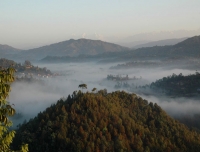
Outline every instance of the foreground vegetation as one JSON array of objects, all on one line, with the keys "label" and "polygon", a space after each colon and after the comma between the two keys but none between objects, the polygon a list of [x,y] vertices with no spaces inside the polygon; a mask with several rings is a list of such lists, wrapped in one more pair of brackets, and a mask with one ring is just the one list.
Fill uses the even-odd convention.
[{"label": "foreground vegetation", "polygon": [[157,105],[142,99],[135,94],[130,94],[123,91],[108,93],[104,90],[101,90],[96,93],[89,93],[75,92],[65,100],[61,99],[55,104],[48,108],[43,112],[38,114],[35,118],[24,124],[19,127],[13,145],[14,149],[19,147],[17,146],[24,142],[28,143],[30,151],[35,151],[39,152],[48,151],[54,151],[58,152],[65,151],[142,151],[178,151],[182,152],[187,151],[200,151],[200,136],[197,132],[189,130],[186,126],[173,119],[169,116]]},{"label": "foreground vegetation", "polygon": [[[8,119],[9,116],[13,116],[15,114],[15,110],[12,106],[7,100],[7,98],[11,89],[10,86],[10,84],[14,81],[14,77],[15,69],[11,67],[9,68],[0,70],[0,151],[3,152],[11,152],[10,145],[12,142],[15,135],[15,131],[9,129],[10,126],[12,126],[12,122]],[[20,152],[27,152],[28,150],[28,145],[22,145],[21,148]]]}]

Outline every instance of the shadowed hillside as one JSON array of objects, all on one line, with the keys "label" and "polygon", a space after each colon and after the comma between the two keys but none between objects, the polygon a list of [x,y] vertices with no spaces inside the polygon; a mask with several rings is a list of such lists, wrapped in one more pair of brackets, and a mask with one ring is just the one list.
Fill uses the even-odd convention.
[{"label": "shadowed hillside", "polygon": [[181,97],[188,96],[199,96],[200,90],[200,73],[196,72],[196,74],[191,74],[187,76],[183,76],[181,72],[179,75],[173,74],[170,76],[165,77],[156,81],[152,83],[151,82],[150,88],[154,90],[156,90],[156,92],[160,92],[159,91],[166,94],[166,95],[181,96]]},{"label": "shadowed hillside", "polygon": [[22,50],[17,49],[7,45],[1,45],[0,43],[0,55],[1,59],[3,57],[9,57],[13,55],[14,54],[16,54],[20,52]]},{"label": "shadowed hillside", "polygon": [[[175,45],[162,46],[144,47],[136,49],[133,49],[128,51],[127,50],[129,49],[123,49],[127,51],[125,51],[113,51],[107,52],[103,51],[99,51],[100,54],[96,54],[93,52],[88,51],[89,55],[84,56],[82,55],[74,57],[66,56],[68,55],[58,56],[58,54],[54,55],[52,54],[42,59],[43,62],[76,62],[80,61],[84,62],[89,61],[93,59],[97,59],[100,60],[99,63],[120,62],[124,61],[127,62],[133,61],[158,60],[166,61],[168,63],[164,63],[164,65],[170,64],[171,61],[175,61],[180,62],[180,60],[185,61],[186,59],[190,59],[192,60],[200,57],[200,36],[194,36],[196,37],[189,38]],[[75,41],[78,43],[79,40]],[[118,48],[114,50],[119,50]],[[92,41],[90,40],[85,40],[88,41]],[[96,50],[97,49],[92,49],[92,50]],[[93,47],[95,48],[95,46],[91,46]],[[82,51],[84,52],[84,48]],[[82,44],[81,42],[79,45]],[[175,65],[177,64],[176,62]]]},{"label": "shadowed hillside", "polygon": [[167,46],[156,46],[152,47],[140,48],[133,50],[130,51],[123,55],[119,56],[116,58],[112,60],[104,60],[101,62],[107,62],[126,61],[145,60],[162,60],[162,61],[166,59],[179,59],[183,60],[191,58],[199,58],[200,56],[200,36],[196,36],[187,39],[175,45]]},{"label": "shadowed hillside", "polygon": [[149,152],[152,151],[167,151],[171,152],[198,151],[200,150],[200,135],[193,131],[191,131],[184,125],[173,119],[169,116],[157,105],[142,99],[135,94],[129,94],[123,91],[122,92],[116,91],[118,92],[107,93],[106,90],[101,90],[97,93],[89,93],[75,92],[65,100],[61,99],[54,105],[48,108],[43,112],[38,114],[38,116],[30,120],[29,122],[19,126],[14,142],[13,147],[17,148],[20,143],[24,142],[29,144],[29,151],[34,152],[53,151],[57,152],[72,151],[137,151],[141,152],[145,151]]},{"label": "shadowed hillside", "polygon": [[200,45],[200,36],[196,36],[189,38],[175,45],[175,47],[198,47],[199,49]]},{"label": "shadowed hillside", "polygon": [[158,46],[173,45],[174,45],[181,42],[185,40],[187,38],[180,38],[178,39],[168,39],[156,41],[146,43],[134,46],[134,48],[149,47]]},{"label": "shadowed hillside", "polygon": [[24,51],[20,53],[20,57],[22,57],[28,59],[41,59],[47,56],[76,56],[82,54],[90,55],[94,55],[107,52],[117,52],[127,50],[128,48],[118,45],[101,41],[99,40],[80,39],[77,40],[71,39],[70,40],[57,43],[46,46],[25,51]]}]

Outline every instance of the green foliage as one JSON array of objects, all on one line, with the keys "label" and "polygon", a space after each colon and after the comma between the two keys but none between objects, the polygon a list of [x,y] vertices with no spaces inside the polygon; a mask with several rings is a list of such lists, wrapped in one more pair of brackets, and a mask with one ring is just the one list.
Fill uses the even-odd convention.
[{"label": "green foliage", "polygon": [[194,131],[190,131],[186,126],[173,119],[169,116],[157,105],[142,99],[135,94],[129,94],[123,91],[119,91],[108,93],[104,90],[99,90],[98,93],[90,93],[74,92],[72,96],[68,96],[67,100],[60,99],[56,104],[46,109],[43,113],[39,113],[37,117],[22,125],[17,131],[13,146],[16,147],[20,143],[25,142],[29,144],[30,151],[35,151],[39,152],[48,151],[95,151],[174,151],[200,151],[200,135]]},{"label": "green foliage", "polygon": [[[6,69],[1,69],[0,72],[0,151],[5,152],[11,151],[10,149],[10,145],[12,142],[15,135],[15,131],[9,131],[9,127],[12,126],[12,123],[13,122],[9,121],[8,116],[12,116],[15,114],[15,110],[6,100],[6,99],[8,96],[11,89],[10,86],[10,82],[11,84],[14,80],[14,76],[15,70],[14,68],[10,68]],[[29,150],[23,146],[22,152],[26,152]]]},{"label": "green foliage", "polygon": [[181,72],[179,75],[173,74],[171,76],[165,77],[156,81],[156,82],[151,83],[150,88],[158,91],[159,90],[164,93],[168,95],[179,96],[194,96],[198,95],[198,89],[200,89],[200,73],[196,72],[196,73],[191,75],[185,76],[183,76]]}]

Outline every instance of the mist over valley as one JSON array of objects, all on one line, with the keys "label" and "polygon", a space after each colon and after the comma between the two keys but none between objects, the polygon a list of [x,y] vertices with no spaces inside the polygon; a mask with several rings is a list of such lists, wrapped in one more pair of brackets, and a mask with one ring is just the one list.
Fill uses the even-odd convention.
[{"label": "mist over valley", "polygon": [[[199,36],[187,39],[184,41],[172,46],[140,48],[136,50],[127,49],[119,51],[110,51],[94,55],[88,54],[80,54],[77,56],[48,56],[40,60],[28,60],[23,57],[38,55],[37,51],[27,51],[26,55],[21,57],[21,59],[17,57],[17,61],[9,60],[5,58],[0,58],[1,69],[12,67],[16,69],[15,82],[11,84],[12,90],[9,96],[9,103],[16,109],[16,114],[10,118],[14,124],[12,129],[18,129],[18,134],[13,144],[15,145],[17,141],[22,141],[21,137],[26,131],[19,132],[25,126],[39,119],[38,117],[46,112],[49,108],[53,108],[61,103],[70,102],[73,100],[72,104],[76,104],[76,98],[80,98],[83,96],[94,96],[106,98],[112,94],[123,95],[125,91],[135,97],[134,102],[142,100],[146,105],[143,107],[149,106],[155,110],[156,108],[165,110],[168,115],[186,125],[194,131],[200,132],[199,116],[200,112],[199,108],[200,104],[200,87],[199,60],[197,55],[200,42],[199,43]],[[146,121],[150,121],[149,117]],[[34,149],[32,146],[29,148]],[[191,54],[191,49],[193,53]]]},{"label": "mist over valley", "polygon": [[200,152],[200,146],[200,19],[200,1],[162,1],[92,1],[88,0],[80,1],[27,1],[20,3],[16,1],[2,1],[0,7],[1,11],[0,18],[0,122],[0,151],[5,152],[11,151],[24,152],[126,152]]},{"label": "mist over valley", "polygon": [[[12,84],[12,90],[9,97],[9,101],[14,104],[17,112],[22,114],[22,117],[14,120],[15,124],[19,123],[23,123],[25,119],[28,120],[36,116],[40,112],[41,112],[51,105],[56,103],[58,99],[62,98],[66,99],[68,95],[76,91],[80,90],[84,92],[92,92],[92,88],[97,88],[97,92],[99,90],[105,89],[109,92],[120,90],[124,90],[128,92],[136,93],[143,98],[159,105],[170,115],[174,117],[177,116],[190,113],[191,115],[199,112],[199,104],[198,99],[179,97],[173,98],[164,94],[160,96],[157,91],[149,91],[138,89],[140,88],[135,89],[136,87],[148,85],[153,82],[167,76],[174,74],[178,75],[181,73],[184,75],[194,74],[197,70],[183,69],[178,69],[146,68],[142,68],[120,69],[115,69],[109,68],[117,64],[116,63],[110,64],[100,64],[96,62],[85,62],[83,63],[63,63],[45,64],[37,63],[37,67],[45,67],[53,73],[57,73],[58,76],[46,78],[37,78],[30,82],[17,81]],[[107,77],[109,75],[113,75],[117,77],[124,77],[128,76],[129,80],[108,80]],[[133,87],[134,89],[130,89],[129,87],[115,87],[120,83],[126,83]],[[83,84],[87,84],[87,89],[78,88],[79,84]],[[38,79],[42,81],[38,83],[36,80]]]},{"label": "mist over valley", "polygon": [[[17,77],[16,82],[12,84],[12,91],[10,94],[9,101],[14,104],[19,116],[14,119],[15,125],[36,116],[40,112],[41,112],[61,98],[65,99],[69,95],[76,91],[80,90],[84,92],[92,92],[92,88],[97,88],[97,92],[99,90],[105,89],[109,92],[120,90],[124,90],[132,93],[136,93],[147,100],[158,104],[170,115],[174,117],[190,113],[191,116],[199,112],[198,108],[199,104],[198,100],[199,98],[197,91],[194,93],[198,95],[194,97],[186,97],[187,92],[184,94],[180,94],[174,98],[174,95],[164,94],[163,91],[155,90],[148,88],[150,84],[158,80],[171,75],[180,75],[187,76],[195,73],[200,69],[198,56],[196,56],[200,45],[199,36],[194,36],[196,37],[189,38],[172,46],[153,47],[141,48],[136,50],[132,50],[109,43],[99,41],[87,40],[71,40],[43,47],[33,50],[21,52],[14,52],[22,55],[19,59],[16,55],[17,62],[5,59],[1,59],[1,66],[6,67],[13,65],[17,71]],[[80,51],[78,56],[73,56],[72,52],[66,56],[52,56],[51,52],[56,52],[61,44],[62,48],[66,44],[80,49],[84,46],[89,45],[91,48],[100,44],[109,46],[104,48],[109,52],[99,52],[95,55],[88,51],[87,54],[81,54]],[[45,50],[47,57],[41,60],[34,60],[28,61],[25,57],[32,56],[41,56],[40,50]],[[87,89],[77,88],[81,84],[87,84]],[[192,48],[194,54],[188,53]],[[115,49],[116,47],[121,49],[121,51]],[[115,47],[111,49],[108,47],[110,46]]]}]

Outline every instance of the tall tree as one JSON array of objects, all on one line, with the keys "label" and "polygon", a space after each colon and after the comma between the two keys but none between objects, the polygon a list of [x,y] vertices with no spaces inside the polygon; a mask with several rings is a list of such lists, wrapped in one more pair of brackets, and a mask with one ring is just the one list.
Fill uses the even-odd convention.
[{"label": "tall tree", "polygon": [[[0,151],[4,152],[11,151],[10,149],[10,145],[15,135],[15,131],[9,131],[9,127],[12,126],[12,122],[8,119],[8,116],[11,116],[15,114],[15,110],[6,99],[7,99],[8,96],[10,91],[11,90],[10,85],[14,80],[14,76],[15,70],[14,68],[10,68],[6,69],[0,69]],[[21,151],[24,152],[28,151],[28,145],[23,145]]]}]

